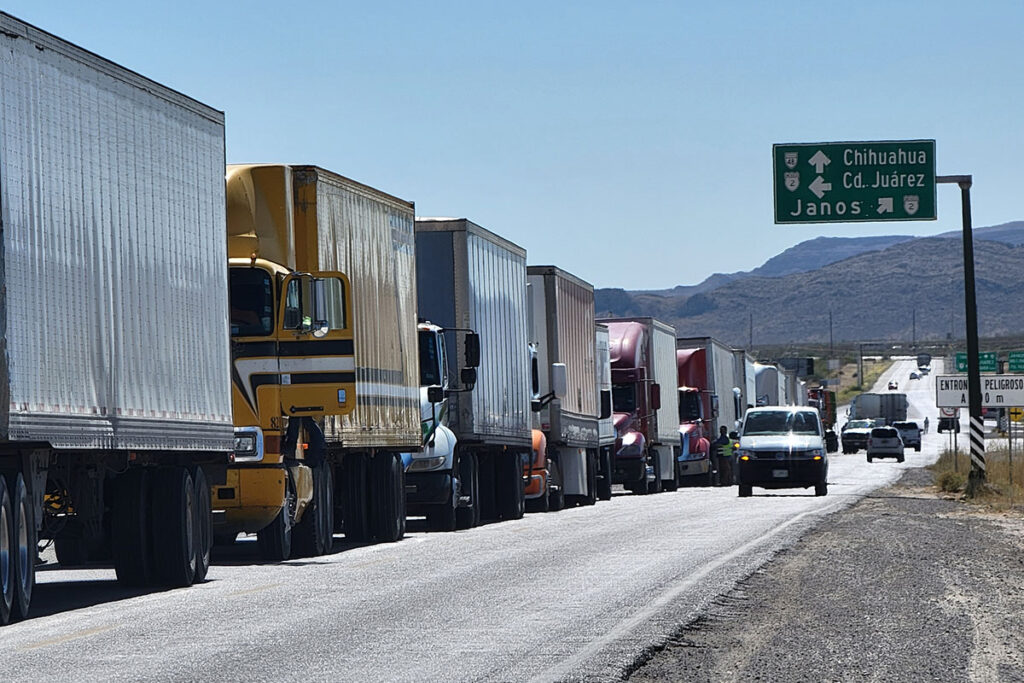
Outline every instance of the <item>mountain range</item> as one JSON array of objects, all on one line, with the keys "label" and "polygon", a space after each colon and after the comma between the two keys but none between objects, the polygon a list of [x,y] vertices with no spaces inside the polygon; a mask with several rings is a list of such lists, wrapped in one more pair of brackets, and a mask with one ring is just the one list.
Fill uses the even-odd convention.
[{"label": "mountain range", "polygon": [[[964,337],[963,267],[961,230],[926,238],[898,235],[851,238],[820,237],[797,244],[750,271],[712,275],[697,285],[679,286],[669,290],[628,291],[623,289],[597,289],[594,304],[599,316],[654,316],[675,326],[679,336],[713,336],[735,346],[795,343],[827,343],[830,337],[829,312],[832,316],[831,333],[835,341],[896,339],[939,340]],[[1024,332],[1024,220],[973,230],[980,335],[995,336]]]}]

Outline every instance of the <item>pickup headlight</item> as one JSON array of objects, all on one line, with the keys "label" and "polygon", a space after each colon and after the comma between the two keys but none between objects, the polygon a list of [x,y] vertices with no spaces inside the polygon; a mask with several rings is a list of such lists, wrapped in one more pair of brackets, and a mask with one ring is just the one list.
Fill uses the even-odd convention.
[{"label": "pickup headlight", "polygon": [[261,428],[252,426],[250,427],[235,427],[234,432],[234,444],[233,449],[235,462],[257,462],[262,461],[264,454],[264,436]]}]

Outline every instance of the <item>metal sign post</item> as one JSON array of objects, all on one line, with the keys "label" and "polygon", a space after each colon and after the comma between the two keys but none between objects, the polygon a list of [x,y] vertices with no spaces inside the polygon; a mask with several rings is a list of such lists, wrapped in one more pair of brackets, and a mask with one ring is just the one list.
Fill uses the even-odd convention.
[{"label": "metal sign post", "polygon": [[976,493],[978,488],[985,480],[986,472],[983,422],[981,412],[981,387],[976,297],[975,292],[975,276],[970,199],[971,175],[960,175],[956,176],[936,176],[936,183],[949,183],[956,184],[961,188],[962,208],[965,311],[967,346],[967,362],[969,410],[969,429],[971,469],[968,477],[967,494],[973,497]]}]

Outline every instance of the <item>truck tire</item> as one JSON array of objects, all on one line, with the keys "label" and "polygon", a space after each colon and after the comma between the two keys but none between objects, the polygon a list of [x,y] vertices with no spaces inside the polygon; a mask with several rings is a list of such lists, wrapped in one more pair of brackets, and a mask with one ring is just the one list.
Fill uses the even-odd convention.
[{"label": "truck tire", "polygon": [[468,498],[468,504],[464,506],[460,500],[459,506],[456,510],[456,528],[461,529],[468,529],[478,526],[481,520],[479,466],[477,455],[472,452],[462,453],[458,461],[459,493],[460,497]]},{"label": "truck tire", "polygon": [[916,444],[914,447],[914,451],[916,452],[920,452],[921,450],[921,444]]},{"label": "truck tire", "polygon": [[612,479],[611,456],[610,449],[604,448],[600,450],[600,469],[598,483],[598,499],[606,501],[611,500],[612,496]]},{"label": "truck tire", "polygon": [[752,494],[752,485],[746,484],[738,484],[738,497],[750,497]]},{"label": "truck tire", "polygon": [[323,513],[327,504],[325,492],[325,476],[324,472],[329,467],[323,462],[312,469],[313,489],[313,496],[303,513],[302,517],[295,526],[293,532],[293,557],[310,557],[322,554],[325,543],[325,538],[329,532],[325,525],[327,521]]},{"label": "truck tire", "polygon": [[588,450],[586,459],[587,471],[587,491],[586,495],[582,497],[581,502],[583,505],[590,506],[596,504],[598,497],[598,460],[596,452],[592,450]]},{"label": "truck tire", "polygon": [[150,559],[151,534],[150,529],[150,473],[147,469],[135,468],[121,475],[115,480],[111,510],[112,559],[118,581],[124,585],[133,586],[147,586],[152,581],[152,565]]},{"label": "truck tire", "polygon": [[151,523],[153,562],[155,576],[161,584],[176,587],[190,586],[195,580],[197,543],[195,538],[196,506],[194,481],[188,471],[180,466],[157,470],[152,480],[152,516]]},{"label": "truck tire", "polygon": [[560,467],[557,460],[553,459],[549,461],[549,482],[548,505],[549,511],[554,512],[562,510],[565,506],[565,501],[564,488],[562,480]]},{"label": "truck tire", "polygon": [[550,478],[549,473],[544,473],[544,487],[538,497],[526,500],[525,504],[527,513],[544,513],[550,511],[549,502]]},{"label": "truck tire", "polygon": [[368,455],[361,453],[354,453],[345,455],[338,489],[340,500],[343,529],[346,539],[353,542],[366,542],[372,538],[370,526],[368,483]]},{"label": "truck tire", "polygon": [[498,506],[498,515],[500,520],[514,520],[523,518],[525,510],[525,489],[523,477],[523,466],[521,456],[518,452],[501,454],[496,465],[496,494]]},{"label": "truck tire", "polygon": [[269,561],[280,562],[290,558],[292,551],[293,530],[296,501],[296,495],[293,484],[287,470],[283,470],[285,478],[285,501],[278,513],[270,524],[257,532],[257,544],[259,552],[262,558]]},{"label": "truck tire", "polygon": [[0,626],[10,623],[14,599],[15,569],[14,544],[14,520],[10,497],[5,479],[0,476]]},{"label": "truck tire", "polygon": [[821,496],[827,496],[827,482],[821,482],[815,485],[815,495],[820,497]]},{"label": "truck tire", "polygon": [[647,483],[647,494],[654,494],[661,493],[663,489],[661,474],[661,464],[659,454],[656,450],[652,449],[649,453],[649,457],[652,457],[653,473],[653,481]]},{"label": "truck tire", "polygon": [[[445,502],[439,505],[431,506],[428,510],[426,517],[428,530],[436,532],[451,532],[456,530],[457,524],[458,498],[453,486],[449,486],[448,498]],[[453,469],[453,471],[457,470],[457,465]]]},{"label": "truck tire", "polygon": [[196,559],[194,583],[204,582],[210,566],[213,541],[211,498],[211,491],[205,474],[201,467],[196,467],[193,474],[193,483],[195,491],[195,506],[194,536],[196,547]]},{"label": "truck tire", "polygon": [[404,468],[398,455],[391,453],[381,453],[372,458],[370,470],[374,495],[371,499],[371,530],[376,540],[382,542],[395,542],[403,538],[405,530],[405,509]]}]

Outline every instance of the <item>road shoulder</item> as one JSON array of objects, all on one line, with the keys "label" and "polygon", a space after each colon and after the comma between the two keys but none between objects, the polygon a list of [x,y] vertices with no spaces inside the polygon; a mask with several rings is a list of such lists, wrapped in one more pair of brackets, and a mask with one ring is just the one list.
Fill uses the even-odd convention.
[{"label": "road shoulder", "polygon": [[651,653],[631,674],[629,681],[678,680],[703,681],[737,680],[975,680],[1024,681],[1024,648],[1019,625],[1024,609],[1024,518],[980,512],[965,504],[935,496],[929,471],[909,470],[898,484],[878,491],[829,518],[720,599],[703,616],[679,630],[663,648]]}]

